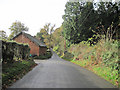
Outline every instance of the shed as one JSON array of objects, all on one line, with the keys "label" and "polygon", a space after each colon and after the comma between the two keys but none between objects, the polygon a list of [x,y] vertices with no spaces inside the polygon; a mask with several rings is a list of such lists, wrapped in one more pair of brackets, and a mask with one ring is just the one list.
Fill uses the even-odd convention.
[{"label": "shed", "polygon": [[13,37],[12,41],[13,40],[19,43],[25,43],[29,44],[30,50],[30,54],[40,56],[38,55],[42,55],[46,54],[47,50],[47,46],[45,44],[35,37],[31,36],[31,35],[24,32],[21,32],[18,34],[14,37]]}]

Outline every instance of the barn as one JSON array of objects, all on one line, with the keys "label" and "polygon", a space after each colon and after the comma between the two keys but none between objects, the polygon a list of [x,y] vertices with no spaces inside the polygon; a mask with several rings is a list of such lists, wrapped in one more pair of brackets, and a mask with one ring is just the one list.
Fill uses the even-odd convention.
[{"label": "barn", "polygon": [[19,43],[25,43],[29,44],[30,50],[30,54],[33,55],[37,55],[37,56],[46,54],[47,50],[47,46],[42,42],[35,37],[31,36],[31,35],[24,32],[21,32],[15,36],[12,40],[13,40]]}]

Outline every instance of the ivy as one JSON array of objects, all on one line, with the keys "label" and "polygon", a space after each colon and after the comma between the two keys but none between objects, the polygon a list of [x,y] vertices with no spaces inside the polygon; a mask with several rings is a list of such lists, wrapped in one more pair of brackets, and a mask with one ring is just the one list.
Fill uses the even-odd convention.
[{"label": "ivy", "polygon": [[20,44],[13,41],[14,42],[10,41],[1,41],[2,43],[2,59],[3,61],[1,62],[5,63],[3,62],[7,63],[11,63],[15,61],[15,60],[19,60],[26,59],[29,57],[30,49],[28,45],[26,44]]}]

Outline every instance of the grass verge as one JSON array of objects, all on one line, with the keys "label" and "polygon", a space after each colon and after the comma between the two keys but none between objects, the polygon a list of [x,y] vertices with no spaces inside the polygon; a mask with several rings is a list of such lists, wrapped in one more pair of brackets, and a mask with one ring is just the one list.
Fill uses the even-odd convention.
[{"label": "grass verge", "polygon": [[17,61],[13,63],[11,63],[3,64],[2,69],[2,88],[3,90],[7,88],[9,88],[7,87],[11,85],[15,82],[17,81],[15,80],[18,80],[24,76],[28,71],[33,70],[31,69],[37,65],[38,64],[34,64],[36,63],[32,60],[23,60],[21,61]]},{"label": "grass verge", "polygon": [[63,59],[71,62],[80,66],[89,70],[93,72],[99,76],[103,78],[114,85],[118,87],[120,87],[120,84],[118,83],[120,83],[118,75],[118,71],[116,70],[112,71],[111,68],[103,66],[97,65],[89,65],[89,61],[85,60],[73,60],[63,57],[65,58],[61,58]]}]

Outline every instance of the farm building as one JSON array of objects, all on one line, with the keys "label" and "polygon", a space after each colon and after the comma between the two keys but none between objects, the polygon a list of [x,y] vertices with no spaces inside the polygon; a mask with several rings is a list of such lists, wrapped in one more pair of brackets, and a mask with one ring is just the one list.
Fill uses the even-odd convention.
[{"label": "farm building", "polygon": [[19,43],[25,43],[29,44],[30,50],[30,54],[40,56],[38,55],[42,55],[46,54],[47,50],[47,46],[42,42],[35,37],[31,36],[31,35],[24,32],[22,32],[20,33],[13,38],[13,40]]}]

